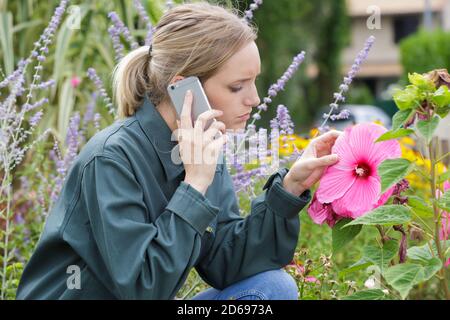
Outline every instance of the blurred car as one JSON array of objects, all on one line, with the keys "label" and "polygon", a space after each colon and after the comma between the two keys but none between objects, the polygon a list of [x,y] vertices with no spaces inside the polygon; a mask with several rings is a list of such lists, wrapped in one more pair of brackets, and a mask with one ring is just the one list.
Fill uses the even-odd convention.
[{"label": "blurred car", "polygon": [[[390,129],[391,125],[391,119],[385,111],[376,106],[370,105],[341,105],[338,110],[334,110],[332,114],[337,115],[341,110],[347,109],[350,113],[349,119],[334,120],[328,119],[327,125],[334,129],[341,130],[345,129],[346,127],[350,125],[362,123],[373,122],[377,121],[388,129]],[[314,121],[314,125],[317,129],[324,121],[323,115],[324,113],[328,114],[330,109],[329,106],[322,108],[318,115]]]}]

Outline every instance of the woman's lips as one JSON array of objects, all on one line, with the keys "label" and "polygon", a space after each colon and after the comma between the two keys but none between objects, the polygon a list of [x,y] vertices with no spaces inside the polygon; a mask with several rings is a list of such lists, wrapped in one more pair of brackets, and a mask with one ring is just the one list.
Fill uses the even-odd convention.
[{"label": "woman's lips", "polygon": [[238,117],[239,120],[243,121],[247,121],[250,117],[250,113],[247,113],[243,115]]}]

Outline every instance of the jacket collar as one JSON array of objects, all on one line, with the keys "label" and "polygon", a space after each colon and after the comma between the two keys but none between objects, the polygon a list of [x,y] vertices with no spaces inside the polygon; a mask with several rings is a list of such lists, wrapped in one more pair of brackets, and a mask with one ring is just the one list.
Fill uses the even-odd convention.
[{"label": "jacket collar", "polygon": [[169,181],[174,179],[180,175],[184,170],[183,164],[174,162],[171,157],[172,150],[176,147],[178,148],[178,141],[172,141],[172,132],[165,121],[156,109],[154,105],[146,95],[142,104],[136,112],[136,117],[145,134],[154,147],[161,162],[165,172],[166,179]]}]

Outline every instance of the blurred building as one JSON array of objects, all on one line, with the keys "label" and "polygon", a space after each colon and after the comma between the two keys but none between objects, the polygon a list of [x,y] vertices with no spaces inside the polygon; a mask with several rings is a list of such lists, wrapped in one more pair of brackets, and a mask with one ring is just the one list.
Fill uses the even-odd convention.
[{"label": "blurred building", "polygon": [[[363,64],[357,76],[358,80],[367,84],[377,99],[382,100],[387,98],[383,95],[389,85],[398,81],[403,72],[400,60],[399,42],[404,38],[415,32],[422,26],[429,29],[440,28],[450,31],[450,0],[347,0],[348,13],[351,19],[351,42],[349,47],[343,51],[343,74],[347,73],[358,53],[361,49],[366,39],[372,34],[376,37],[376,41],[367,59]],[[437,131],[438,136],[448,141],[444,147],[447,151],[450,144],[450,115],[442,122]]]},{"label": "blurred building", "polygon": [[343,72],[347,72],[356,56],[361,49],[366,39],[371,35],[376,36],[376,41],[366,61],[358,73],[358,78],[363,79],[373,91],[378,98],[390,83],[396,82],[402,74],[402,67],[400,61],[399,41],[417,31],[422,25],[428,28],[440,27],[446,30],[450,30],[450,0],[347,0],[348,11],[351,18],[351,45],[343,51]]}]

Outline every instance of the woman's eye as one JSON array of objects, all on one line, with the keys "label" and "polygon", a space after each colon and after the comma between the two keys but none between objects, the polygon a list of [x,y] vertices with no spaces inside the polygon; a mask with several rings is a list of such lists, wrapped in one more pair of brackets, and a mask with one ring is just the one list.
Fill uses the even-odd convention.
[{"label": "woman's eye", "polygon": [[234,93],[235,93],[241,90],[243,88],[241,87],[230,87],[230,90]]}]

